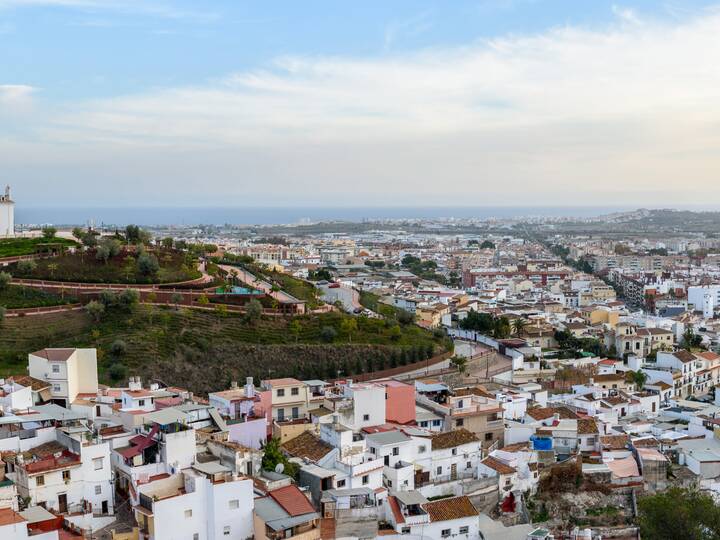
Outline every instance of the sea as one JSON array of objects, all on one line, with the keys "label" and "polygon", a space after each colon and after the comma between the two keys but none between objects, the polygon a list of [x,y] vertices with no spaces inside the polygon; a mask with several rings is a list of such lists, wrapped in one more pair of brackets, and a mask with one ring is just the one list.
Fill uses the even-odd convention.
[{"label": "sea", "polygon": [[97,207],[40,206],[24,207],[18,204],[15,211],[15,220],[18,225],[25,226],[45,225],[64,226],[87,225],[102,226],[136,224],[145,226],[236,225],[294,225],[333,221],[360,222],[367,221],[417,219],[496,219],[559,217],[592,217],[616,212],[633,210],[629,207],[580,207],[576,206],[558,207],[478,207],[460,206],[346,207],[295,207],[185,206]]}]

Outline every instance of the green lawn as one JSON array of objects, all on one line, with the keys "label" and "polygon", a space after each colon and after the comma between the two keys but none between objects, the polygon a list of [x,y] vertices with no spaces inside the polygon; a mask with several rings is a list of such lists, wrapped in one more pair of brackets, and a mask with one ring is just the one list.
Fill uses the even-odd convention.
[{"label": "green lawn", "polygon": [[60,244],[66,247],[76,246],[78,244],[70,239],[56,238],[49,240],[42,238],[16,238],[12,239],[4,239],[0,240],[0,258],[26,255],[30,255],[36,253],[39,244],[44,244],[49,243]]},{"label": "green lawn", "polygon": [[9,265],[8,270],[14,277],[72,282],[97,283],[171,283],[197,279],[202,274],[196,269],[194,260],[186,253],[172,250],[161,250],[152,254],[157,256],[160,267],[159,272],[153,276],[142,275],[136,265],[136,254],[124,251],[106,262],[97,259],[94,251],[63,254],[57,257],[38,260],[36,269],[22,272],[17,264]]},{"label": "green lawn", "polygon": [[0,306],[10,309],[39,307],[48,306],[54,306],[73,303],[77,300],[66,295],[64,297],[29,287],[25,287],[13,285],[10,285],[4,289],[0,289]]},{"label": "green lawn", "polygon": [[[0,376],[22,370],[29,352],[45,347],[90,346],[99,348],[101,380],[110,383],[114,365],[120,365],[127,375],[139,375],[145,378],[156,377],[168,383],[184,386],[198,392],[213,391],[228,385],[231,380],[243,381],[246,376],[259,378],[291,376],[302,378],[332,378],[339,372],[346,376],[421,360],[445,350],[446,343],[415,325],[400,327],[399,334],[391,328],[399,328],[383,321],[332,313],[316,316],[302,316],[291,319],[279,317],[264,317],[256,321],[247,321],[240,315],[195,310],[164,308],[140,305],[131,312],[111,311],[97,325],[82,311],[20,318],[8,318],[0,324]],[[111,352],[111,344],[120,339],[126,344],[126,352],[116,358]],[[337,335],[330,344],[322,339],[323,327],[333,327]],[[350,335],[342,321],[355,320],[358,327]]]}]

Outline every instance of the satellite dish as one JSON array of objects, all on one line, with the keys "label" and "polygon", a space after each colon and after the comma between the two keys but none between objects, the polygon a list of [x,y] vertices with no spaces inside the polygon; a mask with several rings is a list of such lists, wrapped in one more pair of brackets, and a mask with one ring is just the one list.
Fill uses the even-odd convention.
[{"label": "satellite dish", "polygon": [[278,463],[274,469],[276,473],[281,474],[283,473],[284,469],[284,464],[280,463]]}]

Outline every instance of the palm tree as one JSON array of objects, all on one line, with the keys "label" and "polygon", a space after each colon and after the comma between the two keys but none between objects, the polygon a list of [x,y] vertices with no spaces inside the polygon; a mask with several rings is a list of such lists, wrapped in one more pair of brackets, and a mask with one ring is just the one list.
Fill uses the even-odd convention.
[{"label": "palm tree", "polygon": [[524,328],[528,325],[528,321],[521,317],[517,317],[512,322],[512,328],[515,335],[519,336],[522,332]]}]

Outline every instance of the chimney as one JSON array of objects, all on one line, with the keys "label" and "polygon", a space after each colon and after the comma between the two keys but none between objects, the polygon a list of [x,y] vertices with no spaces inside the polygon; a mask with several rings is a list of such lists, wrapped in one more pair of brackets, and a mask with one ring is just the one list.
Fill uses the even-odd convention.
[{"label": "chimney", "polygon": [[594,384],[594,378],[590,377],[592,378],[589,378],[588,384],[589,386],[593,386]]},{"label": "chimney", "polygon": [[135,376],[130,378],[129,383],[129,390],[132,391],[138,391],[142,390],[142,385],[141,378],[137,376]]},{"label": "chimney", "polygon": [[339,414],[335,413],[333,415],[333,428],[337,431],[341,430],[340,429],[340,419]]},{"label": "chimney", "polygon": [[238,388],[238,382],[236,381],[231,381],[230,386],[231,389],[234,390]]},{"label": "chimney", "polygon": [[255,389],[254,384],[253,377],[247,377],[246,379],[245,392],[245,397],[249,398],[253,398],[255,395]]}]

